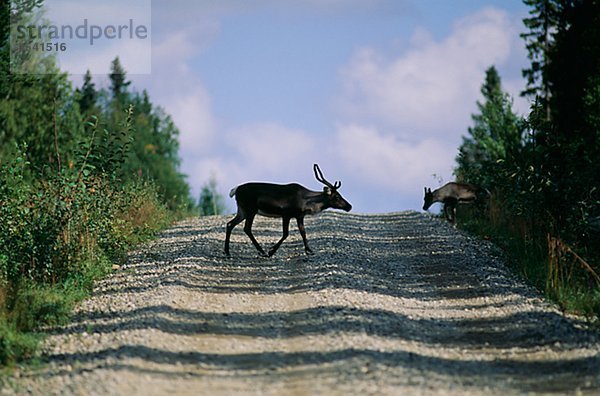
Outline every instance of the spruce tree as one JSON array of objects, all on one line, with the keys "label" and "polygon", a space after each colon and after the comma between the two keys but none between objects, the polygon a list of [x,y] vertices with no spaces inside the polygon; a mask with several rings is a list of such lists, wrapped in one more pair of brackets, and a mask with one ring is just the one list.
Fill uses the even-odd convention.
[{"label": "spruce tree", "polygon": [[127,89],[131,82],[126,80],[126,72],[121,63],[118,56],[111,62],[111,72],[109,76],[111,83],[110,87],[113,98],[121,101],[125,96],[127,92]]},{"label": "spruce tree", "polygon": [[89,68],[84,76],[84,81],[81,89],[76,89],[79,95],[78,102],[81,114],[88,115],[94,110],[98,97],[98,93],[95,88],[95,85],[92,81],[92,76]]},{"label": "spruce tree", "polygon": [[200,216],[219,215],[224,213],[224,200],[222,196],[217,192],[217,183],[215,178],[211,177],[207,183],[203,186],[199,200],[198,204],[199,212]]},{"label": "spruce tree", "polygon": [[531,66],[522,72],[527,82],[526,88],[521,94],[532,98],[539,97],[543,103],[543,105],[547,108],[550,92],[547,82],[548,53],[554,41],[553,38],[560,24],[560,13],[564,6],[565,0],[524,0],[524,4],[531,7],[529,18],[525,18],[523,22],[528,31],[520,35],[525,41],[529,59],[531,60]]},{"label": "spruce tree", "polygon": [[514,155],[521,146],[523,130],[522,123],[519,116],[512,111],[512,100],[509,94],[503,92],[500,77],[495,67],[492,66],[486,70],[486,77],[481,89],[484,101],[476,103],[480,113],[472,115],[474,125],[468,128],[469,137],[463,137],[463,142],[459,149],[459,154],[456,159],[458,166],[455,170],[458,179],[465,181],[488,186],[493,185],[497,174],[497,165],[499,160],[505,160]]},{"label": "spruce tree", "polygon": [[[545,166],[551,174],[553,184],[552,195],[556,203],[553,207],[557,224],[568,230],[579,224],[584,225],[586,217],[600,217],[600,167],[598,159],[600,152],[600,1],[593,0],[571,2],[568,7],[563,8],[561,17],[562,25],[555,35],[555,42],[548,54],[550,61],[547,73],[548,84],[552,93],[549,103],[551,111],[553,128],[545,151]],[[569,230],[568,234],[586,234],[584,226],[580,230]]]}]

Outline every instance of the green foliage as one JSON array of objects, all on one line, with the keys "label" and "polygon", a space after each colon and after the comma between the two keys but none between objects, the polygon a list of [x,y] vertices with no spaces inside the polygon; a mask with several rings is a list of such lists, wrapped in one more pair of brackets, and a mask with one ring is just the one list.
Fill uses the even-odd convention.
[{"label": "green foliage", "polygon": [[[34,167],[38,169],[49,166],[55,168],[59,156],[68,161],[73,150],[75,140],[82,130],[79,115],[78,105],[74,99],[73,90],[66,74],[61,72],[56,65],[54,58],[40,51],[33,51],[23,54],[22,58],[15,56],[11,58],[9,38],[17,35],[10,36],[10,27],[18,24],[43,23],[42,15],[39,11],[33,12],[38,1],[11,1],[11,8],[2,6],[2,17],[13,23],[3,27],[0,48],[0,65],[1,69],[0,84],[0,139],[2,145],[0,152],[0,161],[9,160],[15,144],[28,143],[28,157]],[[10,73],[11,66],[15,69],[26,73]]]},{"label": "green foliage", "polygon": [[552,60],[548,67],[548,83],[552,90],[550,103],[553,126],[545,131],[544,151],[548,152],[547,168],[556,182],[556,188],[565,199],[566,205],[556,204],[553,209],[559,219],[559,225],[565,232],[565,236],[571,243],[588,233],[586,225],[588,217],[599,215],[598,201],[600,197],[597,189],[600,184],[600,145],[599,128],[600,108],[598,96],[600,89],[600,1],[582,1],[569,4],[563,12],[564,27],[560,28],[555,37],[555,43],[549,54]]},{"label": "green foliage", "polygon": [[[124,71],[117,60],[113,63],[112,83],[115,95],[111,99],[104,91],[96,91],[90,72],[85,75],[83,88],[74,92],[66,75],[58,70],[52,58],[29,58],[26,65],[30,71],[43,67],[46,74],[9,74],[8,24],[1,24],[2,41],[0,51],[0,144],[0,267],[0,365],[32,356],[39,338],[34,331],[40,326],[58,324],[67,318],[73,304],[84,296],[96,279],[111,270],[111,263],[122,261],[131,247],[150,237],[173,220],[174,214],[169,208],[190,207],[189,190],[182,175],[177,172],[178,156],[177,130],[168,116],[151,104],[146,92],[143,96],[128,94]],[[16,2],[12,17],[27,21],[35,7],[34,2]],[[6,23],[12,14],[3,6],[1,17]]]},{"label": "green foliage", "polygon": [[481,90],[484,99],[483,103],[477,102],[480,114],[472,115],[474,126],[468,129],[469,137],[463,137],[463,143],[459,149],[457,160],[458,165],[455,171],[458,179],[485,186],[489,189],[493,189],[497,174],[507,160],[511,160],[519,155],[523,144],[524,123],[512,110],[512,100],[508,94],[502,91],[501,79],[493,65],[486,72],[486,78]]},{"label": "green foliage", "polygon": [[97,103],[99,94],[96,90],[95,85],[92,81],[92,76],[90,70],[88,69],[85,74],[83,84],[81,88],[76,90],[78,96],[77,101],[81,114],[87,116],[98,113]]},{"label": "green foliage", "polygon": [[0,366],[3,366],[15,361],[32,357],[37,348],[40,339],[40,335],[17,331],[13,322],[9,321],[5,316],[0,315]]},{"label": "green foliage", "polygon": [[179,147],[178,137],[179,131],[170,116],[160,107],[152,105],[147,92],[143,91],[142,95],[134,94],[132,101],[134,108],[138,110],[133,120],[132,127],[135,133],[133,153],[127,166],[131,175],[144,178],[155,182],[165,203],[173,210],[181,208],[190,209],[194,206],[185,177],[178,169],[180,162],[178,155]]},{"label": "green foliage", "polygon": [[58,174],[47,174],[36,182],[27,178],[31,165],[27,160],[25,149],[18,152],[13,161],[0,168],[0,212],[4,221],[0,224],[0,292],[2,307],[0,315],[6,326],[13,329],[12,333],[4,336],[0,342],[0,361],[9,361],[20,347],[19,340],[30,341],[29,337],[20,338],[15,332],[32,332],[39,325],[59,323],[66,318],[74,301],[82,297],[83,293],[91,287],[93,281],[110,270],[112,262],[124,259],[128,249],[151,236],[174,218],[159,198],[155,185],[146,181],[120,183],[115,174],[109,175],[86,163],[93,157],[91,144],[81,148],[85,153],[78,156],[79,160],[71,169],[64,169]]},{"label": "green foliage", "polygon": [[124,112],[124,118],[121,125],[117,126],[116,133],[105,128],[98,134],[98,120],[96,116],[91,116],[91,121],[87,121],[89,135],[88,139],[81,142],[79,156],[85,165],[80,171],[91,173],[91,171],[101,176],[108,177],[114,179],[127,179],[128,174],[122,165],[127,162],[130,155],[131,147],[134,139],[133,134],[132,122],[133,118],[133,104]]},{"label": "green foliage", "polygon": [[[482,114],[473,117],[475,125],[469,129],[470,137],[464,141],[458,159],[457,175],[465,180],[484,184],[494,193],[486,218],[476,219],[469,215],[465,225],[493,239],[504,247],[518,270],[565,308],[589,315],[600,315],[600,255],[600,161],[600,49],[600,1],[526,0],[532,8],[531,17],[523,20],[529,32],[523,34],[532,64],[524,73],[528,80],[526,93],[535,99],[523,128],[501,100],[499,80],[488,72],[482,93],[487,102],[478,105]],[[528,131],[526,136],[518,135],[521,130]]]},{"label": "green foliage", "polygon": [[217,191],[217,183],[215,178],[211,177],[207,183],[203,187],[200,196],[198,205],[199,211],[200,216],[219,215],[224,213],[225,209],[224,199]]},{"label": "green foliage", "polygon": [[545,102],[549,97],[549,90],[546,77],[548,61],[548,54],[553,43],[553,37],[561,22],[561,11],[564,7],[566,1],[562,0],[522,0],[525,4],[531,7],[528,18],[524,18],[523,22],[528,31],[520,35],[525,41],[529,59],[531,60],[531,64],[529,68],[523,70],[523,77],[525,77],[527,82],[527,88],[521,93],[526,96],[538,97]]},{"label": "green foliage", "polygon": [[125,99],[127,95],[127,88],[131,82],[126,80],[126,72],[120,62],[119,58],[117,57],[111,62],[111,72],[109,76],[111,83],[111,87],[110,87],[112,95],[116,100],[121,101]]},{"label": "green foliage", "polygon": [[[120,166],[124,180],[144,179],[153,181],[157,186],[161,198],[171,210],[180,210],[191,211],[194,207],[194,203],[190,195],[190,191],[184,175],[179,170],[180,160],[178,155],[179,147],[178,137],[179,131],[170,116],[160,107],[152,104],[148,94],[145,90],[141,93],[131,93],[127,91],[130,82],[126,80],[126,72],[117,57],[113,62],[112,67],[110,92],[99,91],[96,106],[103,110],[105,123],[98,127],[111,131],[122,130],[122,126],[128,122],[126,118],[131,117],[130,129],[127,136],[121,135],[121,144],[128,140],[131,145],[130,153]],[[132,105],[134,110],[133,114],[127,112]]]},{"label": "green foliage", "polygon": [[43,14],[38,11],[42,1],[14,0],[11,9],[3,5],[0,12],[0,219],[0,365],[26,358],[34,353],[39,337],[35,332],[40,326],[59,324],[66,320],[74,303],[86,295],[95,280],[111,271],[113,262],[123,262],[129,249],[152,236],[176,217],[180,210],[187,214],[193,205],[184,176],[179,171],[177,129],[168,115],[160,108],[153,105],[147,93],[131,94],[125,71],[118,59],[113,60],[110,77],[112,91],[97,90],[88,70],[81,89],[74,90],[66,75],[59,70],[53,58],[40,53],[13,59],[13,66],[24,67],[28,74],[10,73],[11,60],[9,50],[10,22],[42,21]]}]

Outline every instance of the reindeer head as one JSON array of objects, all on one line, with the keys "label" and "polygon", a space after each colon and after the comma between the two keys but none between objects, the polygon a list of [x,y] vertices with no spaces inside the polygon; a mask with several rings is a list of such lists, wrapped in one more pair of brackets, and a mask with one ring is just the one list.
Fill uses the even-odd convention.
[{"label": "reindeer head", "polygon": [[332,208],[341,209],[346,211],[350,211],[352,209],[352,205],[344,199],[341,195],[337,190],[341,187],[341,182],[337,181],[333,184],[332,184],[324,178],[322,173],[318,165],[314,163],[313,170],[314,168],[315,177],[318,181],[325,185],[323,191],[328,201],[328,206]]},{"label": "reindeer head", "polygon": [[430,188],[424,188],[425,195],[424,196],[424,201],[423,210],[428,210],[428,209],[433,203],[433,194]]}]

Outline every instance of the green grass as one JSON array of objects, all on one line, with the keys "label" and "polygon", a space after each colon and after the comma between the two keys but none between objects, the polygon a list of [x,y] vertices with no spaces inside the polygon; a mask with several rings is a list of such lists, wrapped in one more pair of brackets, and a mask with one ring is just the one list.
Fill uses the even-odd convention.
[{"label": "green grass", "polygon": [[467,206],[460,207],[457,215],[459,227],[482,238],[490,240],[504,251],[510,267],[532,285],[542,292],[545,296],[559,305],[561,309],[567,312],[585,316],[592,321],[597,322],[600,315],[600,286],[594,279],[590,272],[586,270],[566,252],[561,251],[559,255],[551,249],[547,234],[539,231],[540,227],[536,225],[533,220],[507,213],[492,202],[484,214],[473,207]]},{"label": "green grass", "polygon": [[[0,257],[3,271],[0,275],[0,366],[8,366],[31,358],[36,355],[44,326],[54,326],[66,323],[75,304],[89,295],[95,280],[102,278],[112,270],[112,263],[125,261],[128,250],[138,244],[153,238],[156,233],[173,222],[178,217],[162,203],[153,186],[148,183],[139,183],[115,189],[93,180],[94,191],[85,185],[78,193],[69,196],[71,207],[69,213],[47,211],[47,201],[38,205],[27,197],[18,199],[33,202],[27,213],[21,213],[19,205],[14,205],[14,229],[5,229],[0,242],[6,253]],[[31,231],[39,222],[41,215],[35,211],[45,211],[43,215],[47,218],[44,238],[39,238]],[[29,191],[27,193],[43,196],[47,195]],[[5,211],[11,210],[10,203],[4,207]],[[47,233],[57,236],[48,239]]]}]

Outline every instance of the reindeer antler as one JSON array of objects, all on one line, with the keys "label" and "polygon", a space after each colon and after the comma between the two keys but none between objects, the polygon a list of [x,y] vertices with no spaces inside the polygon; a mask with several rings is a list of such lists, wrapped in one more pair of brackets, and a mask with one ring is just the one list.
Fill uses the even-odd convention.
[{"label": "reindeer antler", "polygon": [[341,187],[341,183],[340,181],[336,181],[333,185],[328,181],[325,179],[318,165],[319,164],[314,164],[313,169],[314,169],[315,177],[318,181],[333,189],[337,190]]}]

